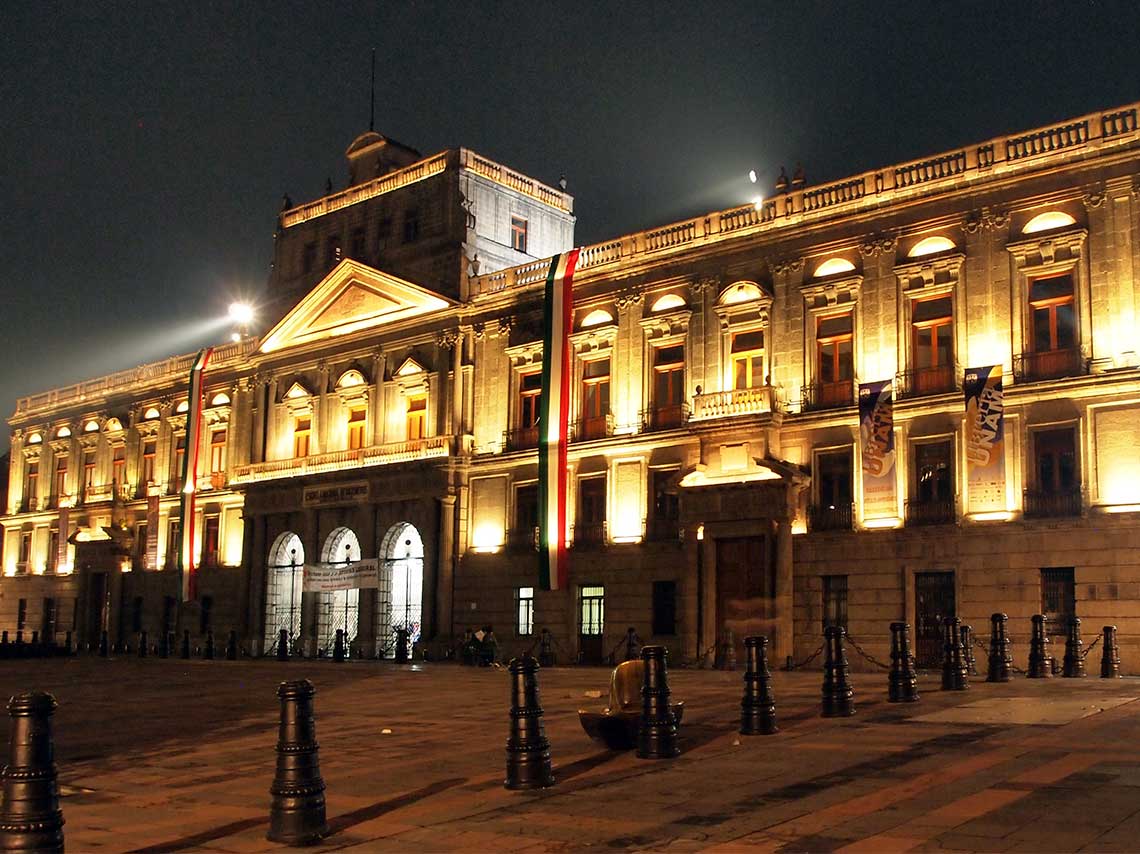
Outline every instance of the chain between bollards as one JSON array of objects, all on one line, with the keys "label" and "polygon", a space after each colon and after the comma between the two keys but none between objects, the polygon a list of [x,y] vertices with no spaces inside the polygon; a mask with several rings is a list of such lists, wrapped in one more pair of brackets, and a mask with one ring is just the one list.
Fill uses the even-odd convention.
[{"label": "chain between bollards", "polygon": [[793,662],[789,656],[784,668],[787,673],[807,666],[820,656],[824,649],[825,644],[823,642],[815,651],[799,662]]},{"label": "chain between bollards", "polygon": [[865,651],[857,641],[848,633],[846,638],[858,654],[870,663],[884,670],[890,671],[891,666],[882,662],[875,658]]}]

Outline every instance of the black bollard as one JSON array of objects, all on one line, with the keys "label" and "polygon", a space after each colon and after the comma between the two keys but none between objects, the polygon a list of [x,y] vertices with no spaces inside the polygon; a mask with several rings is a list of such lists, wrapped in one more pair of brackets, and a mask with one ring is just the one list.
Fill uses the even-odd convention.
[{"label": "black bollard", "polygon": [[946,617],[943,622],[944,634],[944,652],[942,668],[942,690],[949,690],[960,691],[969,689],[968,672],[963,650],[960,629],[960,619],[956,617]]},{"label": "black bollard", "polygon": [[228,635],[225,653],[226,660],[231,661],[237,660],[238,644],[236,630],[231,630]]},{"label": "black bollard", "polygon": [[538,663],[533,657],[526,655],[520,659],[512,659],[508,665],[511,681],[510,731],[506,748],[506,775],[504,787],[511,790],[545,788],[554,784],[549,741],[545,737],[537,680]]},{"label": "black bollard", "polygon": [[972,626],[966,625],[960,625],[960,636],[967,673],[970,676],[977,676],[976,659],[973,649],[974,637]]},{"label": "black bollard", "polygon": [[741,704],[742,708],[740,734],[745,735],[765,735],[777,733],[774,696],[771,685],[771,676],[767,659],[767,638],[753,636],[744,638],[746,654],[746,670],[744,674],[744,692]]},{"label": "black bollard", "polygon": [[11,655],[11,651],[8,632],[9,631],[5,630],[0,635],[0,658],[9,658]]},{"label": "black bollard", "polygon": [[169,633],[163,632],[159,640],[157,655],[164,659],[170,656]]},{"label": "black bollard", "polygon": [[1080,635],[1080,619],[1074,615],[1068,619],[1065,649],[1063,660],[1062,676],[1066,678],[1083,678],[1087,675],[1085,670],[1084,657],[1082,652],[1083,644]]},{"label": "black bollard", "polygon": [[64,655],[69,656],[76,654],[73,645],[73,635],[71,630],[68,630],[65,634],[65,646]]},{"label": "black bollard", "polygon": [[676,742],[677,730],[670,703],[670,693],[667,676],[667,650],[663,645],[642,646],[641,653],[644,672],[642,691],[642,711],[638,734],[636,755],[643,759],[662,759],[676,757],[680,751]]},{"label": "black bollard", "polygon": [[845,629],[838,626],[827,626],[825,630],[825,648],[824,676],[822,692],[822,717],[838,717],[855,715],[854,694],[849,678],[849,670],[845,652]]},{"label": "black bollard", "polygon": [[1012,658],[1010,651],[1010,642],[1006,634],[1007,615],[999,612],[991,614],[991,636],[986,682],[997,683],[1009,682],[1011,678]]},{"label": "black bollard", "polygon": [[335,635],[333,658],[334,662],[343,662],[345,659],[344,632],[342,629],[337,629]]},{"label": "black bollard", "polygon": [[409,658],[409,632],[404,628],[400,628],[396,630],[396,638],[395,661],[399,663],[406,663]]},{"label": "black bollard", "polygon": [[904,622],[892,622],[890,626],[891,636],[891,667],[889,675],[888,696],[889,702],[915,702],[919,700],[917,684],[917,676],[911,654],[909,634],[910,626]]},{"label": "black bollard", "polygon": [[2,775],[3,803],[0,809],[0,851],[45,854],[64,851],[63,814],[59,807],[59,798],[50,720],[57,705],[53,695],[41,692],[30,692],[13,697],[8,704],[8,711],[12,719],[10,730],[8,760]]},{"label": "black bollard", "polygon": [[289,637],[287,629],[281,629],[279,632],[277,649],[275,658],[279,661],[288,661],[289,657],[289,647],[288,643]]},{"label": "black bollard", "polygon": [[207,660],[213,660],[215,653],[215,646],[214,637],[212,629],[208,629],[206,635],[206,640],[203,649],[203,658]]},{"label": "black bollard", "polygon": [[36,629],[32,631],[30,653],[31,657],[40,657],[42,654],[40,643],[39,633]]},{"label": "black bollard", "polygon": [[147,632],[143,630],[138,633],[138,658],[146,658],[148,649],[147,642]]},{"label": "black bollard", "polygon": [[182,638],[180,655],[182,659],[189,659],[191,655],[190,633],[189,629],[184,629]]},{"label": "black bollard", "polygon": [[1117,644],[1117,631],[1115,626],[1103,626],[1103,631],[1101,667],[1100,678],[1120,678],[1120,663],[1119,650]]},{"label": "black bollard", "polygon": [[1027,678],[1052,678],[1052,662],[1049,653],[1049,640],[1045,633],[1045,625],[1047,618],[1041,614],[1032,615],[1032,634],[1030,644]]},{"label": "black bollard", "polygon": [[281,682],[277,690],[281,703],[280,722],[275,776],[270,789],[271,799],[269,828],[266,837],[270,841],[295,845],[314,844],[327,835],[325,785],[321,776],[313,713],[314,686],[307,680]]},{"label": "black bollard", "polygon": [[103,630],[100,635],[99,647],[98,652],[99,656],[104,658],[108,657],[109,651],[109,642],[107,630]]}]

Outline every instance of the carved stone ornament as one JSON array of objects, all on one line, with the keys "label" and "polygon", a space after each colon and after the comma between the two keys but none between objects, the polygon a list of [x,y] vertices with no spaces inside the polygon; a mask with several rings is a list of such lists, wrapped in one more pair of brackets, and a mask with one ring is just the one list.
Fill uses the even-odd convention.
[{"label": "carved stone ornament", "polygon": [[644,292],[641,287],[634,285],[625,288],[620,291],[615,300],[616,305],[619,311],[623,311],[637,304],[641,303],[644,298]]},{"label": "carved stone ornament", "polygon": [[704,276],[692,280],[689,285],[690,292],[694,300],[699,299],[705,291],[712,289],[714,292],[719,293],[721,282],[721,276]]},{"label": "carved stone ornament", "polygon": [[515,324],[516,320],[512,315],[506,315],[498,319],[497,337],[505,337],[509,336],[511,331]]},{"label": "carved stone ornament", "polygon": [[457,329],[449,329],[441,331],[437,334],[437,344],[441,349],[450,350],[455,347],[459,340],[459,333]]},{"label": "carved stone ornament", "polygon": [[1101,207],[1105,200],[1106,194],[1103,185],[1099,185],[1089,189],[1082,197],[1082,203],[1086,209],[1093,209]]},{"label": "carved stone ornament", "polygon": [[797,257],[772,260],[770,268],[774,274],[779,275],[798,272],[804,268],[805,264],[805,259],[802,255]]},{"label": "carved stone ornament", "polygon": [[485,337],[486,333],[486,323],[483,321],[476,321],[472,326],[474,338],[478,341],[482,341]]},{"label": "carved stone ornament", "polygon": [[894,250],[898,241],[897,235],[889,234],[872,234],[865,239],[860,246],[860,252],[865,257],[877,257],[882,254],[890,252]]},{"label": "carved stone ornament", "polygon": [[1006,212],[991,208],[987,206],[983,206],[980,211],[971,211],[963,221],[962,228],[964,232],[971,235],[980,232],[1005,227],[1009,222],[1009,216]]}]

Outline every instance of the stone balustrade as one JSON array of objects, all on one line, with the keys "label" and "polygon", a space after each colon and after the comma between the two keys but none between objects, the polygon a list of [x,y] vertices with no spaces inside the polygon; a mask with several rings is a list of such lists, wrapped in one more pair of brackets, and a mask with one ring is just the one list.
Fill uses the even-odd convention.
[{"label": "stone balustrade", "polygon": [[747,415],[767,414],[775,411],[778,407],[774,388],[770,386],[763,386],[699,394],[694,396],[689,422]]},{"label": "stone balustrade", "polygon": [[451,446],[448,435],[371,446],[360,449],[334,451],[322,454],[236,466],[231,470],[229,481],[231,485],[244,484],[277,479],[297,477],[325,472],[394,464],[432,458],[449,456]]}]

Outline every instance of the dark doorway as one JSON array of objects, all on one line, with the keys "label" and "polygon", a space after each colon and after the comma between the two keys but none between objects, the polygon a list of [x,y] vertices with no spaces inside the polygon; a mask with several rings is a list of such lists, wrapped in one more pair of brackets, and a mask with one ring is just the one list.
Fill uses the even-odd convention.
[{"label": "dark doorway", "polygon": [[107,581],[107,573],[93,573],[89,576],[90,580],[88,591],[88,615],[85,641],[90,644],[98,644],[101,632],[107,628],[106,613]]},{"label": "dark doorway", "polygon": [[717,538],[716,543],[717,612],[718,617],[717,656],[718,664],[722,664],[727,652],[726,632],[732,633],[737,662],[744,662],[744,637],[751,635],[766,635],[773,641],[772,631],[775,615],[775,564],[772,546],[774,539],[764,536]]},{"label": "dark doorway", "polygon": [[579,642],[580,662],[584,664],[603,664],[604,610],[604,586],[585,585],[580,588],[579,601]]},{"label": "dark doorway", "polygon": [[1061,657],[1067,637],[1068,619],[1076,615],[1074,567],[1041,569],[1041,612],[1047,619],[1045,627],[1046,633],[1049,637],[1053,656]]},{"label": "dark doorway", "polygon": [[943,649],[942,634],[942,622],[944,618],[956,616],[954,572],[924,572],[915,575],[916,602],[915,655],[917,668],[936,669],[940,667]]}]

